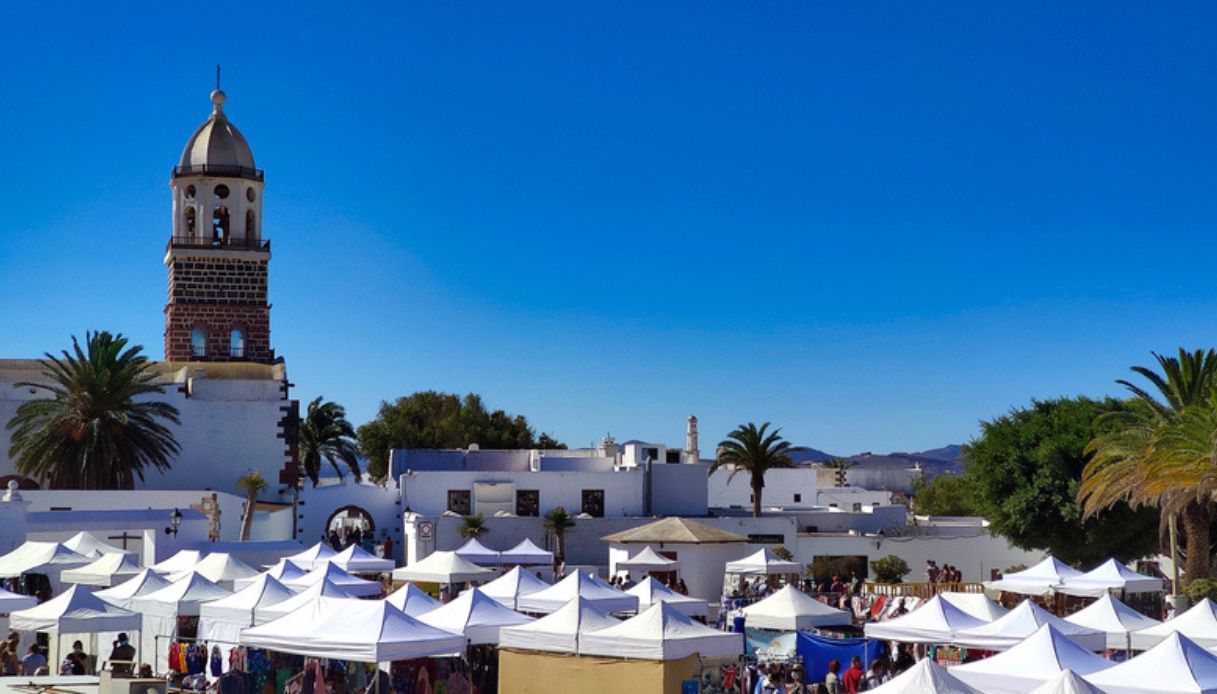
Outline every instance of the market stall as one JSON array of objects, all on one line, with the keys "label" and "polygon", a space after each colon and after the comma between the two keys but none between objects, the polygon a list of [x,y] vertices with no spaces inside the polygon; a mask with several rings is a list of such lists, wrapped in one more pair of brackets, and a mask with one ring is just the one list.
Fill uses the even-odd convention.
[{"label": "market stall", "polygon": [[577,653],[580,636],[589,632],[617,625],[621,621],[604,612],[582,597],[577,597],[552,613],[533,622],[500,629],[499,647],[563,653]]},{"label": "market stall", "polygon": [[[259,575],[264,575],[272,577],[281,583],[285,583],[304,576],[310,571],[287,559],[281,559]],[[243,579],[235,579],[234,588],[239,590],[245,587],[257,579],[257,576]]]},{"label": "market stall", "polygon": [[351,545],[327,560],[351,574],[366,573],[379,573],[392,571],[395,567],[395,563],[391,559],[377,557],[366,551],[358,545]]},{"label": "market stall", "polygon": [[382,592],[382,587],[379,582],[360,578],[349,573],[336,564],[327,562],[303,576],[283,583],[293,590],[300,591],[323,582],[329,582],[342,588],[352,596],[363,597],[372,597],[379,596]]},{"label": "market stall", "polygon": [[1106,645],[1109,650],[1127,650],[1132,648],[1132,633],[1160,625],[1160,621],[1141,614],[1117,599],[1109,593],[1104,593],[1100,598],[1085,608],[1066,617],[1065,621],[1084,627],[1101,631],[1106,634]]},{"label": "market stall", "polygon": [[974,688],[951,674],[948,670],[925,657],[915,665],[886,683],[869,691],[876,694],[981,694],[980,690]]},{"label": "market stall", "polygon": [[103,553],[94,561],[87,565],[62,571],[60,577],[62,582],[80,585],[111,587],[123,582],[140,573],[144,570],[133,555],[120,552],[118,553]]},{"label": "market stall", "polygon": [[1107,637],[1104,632],[1067,621],[1055,616],[1027,598],[1007,614],[990,623],[958,631],[953,641],[956,646],[992,650],[1005,650],[1017,645],[1046,625],[1050,625],[1080,645],[1095,651],[1104,651],[1107,647]]},{"label": "market stall", "polygon": [[1055,588],[1056,592],[1075,596],[1098,597],[1111,592],[1122,594],[1130,594],[1150,592],[1160,592],[1164,590],[1164,584],[1161,579],[1139,574],[1113,559],[1109,559],[1090,571],[1075,576],[1065,577],[1062,583]]},{"label": "market stall", "polygon": [[982,582],[986,589],[1029,595],[1046,595],[1070,579],[1076,579],[1083,573],[1050,556],[1035,565],[1024,570],[1007,574],[998,580]]},{"label": "market stall", "polygon": [[938,593],[943,599],[972,616],[984,622],[991,622],[1007,614],[1010,611],[982,593],[944,592]]},{"label": "market stall", "polygon": [[486,595],[506,606],[513,609],[518,609],[520,597],[532,594],[548,588],[552,585],[538,577],[532,572],[524,569],[517,565],[502,576],[479,587]]},{"label": "market stall", "polygon": [[687,616],[700,618],[704,620],[708,617],[708,605],[706,601],[679,593],[669,588],[653,577],[648,576],[636,585],[624,591],[627,595],[632,595],[638,599],[638,610],[641,611],[658,602],[666,602]]},{"label": "market stall", "polygon": [[[0,578],[16,578],[25,575],[36,575],[45,576],[48,583],[45,587],[53,593],[58,593],[61,586],[61,572],[68,569],[80,567],[91,563],[91,559],[75,552],[60,543],[53,542],[27,541],[12,551],[0,557]],[[40,592],[42,586],[29,584],[23,592],[33,593]]]},{"label": "market stall", "polygon": [[519,609],[523,611],[543,614],[553,612],[577,597],[582,597],[606,613],[621,613],[636,612],[638,608],[638,598],[596,581],[588,573],[577,571],[552,586],[520,597],[518,601]]},{"label": "market stall", "polygon": [[66,547],[77,553],[92,559],[95,559],[105,554],[125,554],[129,551],[109,544],[87,531],[81,531],[61,543]]},{"label": "market stall", "polygon": [[797,562],[782,559],[778,557],[767,547],[741,559],[725,563],[725,572],[731,574],[752,576],[763,575],[779,575],[802,574],[803,566]]},{"label": "market stall", "polygon": [[150,569],[145,568],[125,581],[113,587],[97,591],[96,596],[110,603],[130,610],[134,599],[151,593],[170,585],[170,582]]},{"label": "market stall", "polygon": [[214,552],[205,556],[189,570],[175,573],[169,575],[170,580],[174,581],[185,577],[192,571],[202,576],[228,590],[232,590],[237,580],[244,579],[252,580],[261,574],[258,570],[230,554],[225,552]]},{"label": "market stall", "polygon": [[295,554],[285,557],[285,559],[306,570],[310,571],[321,567],[338,553],[328,545],[321,542],[319,542],[306,549]]},{"label": "market stall", "polygon": [[1217,691],[1217,656],[1207,650],[1200,644],[1175,631],[1145,652],[1124,662],[1085,677],[1089,682],[1108,694],[1139,694],[1146,691],[1167,694]]},{"label": "market stall", "polygon": [[254,624],[260,625],[274,620],[301,609],[305,606],[323,597],[334,598],[356,598],[343,588],[329,581],[322,581],[311,586],[284,601],[269,605],[258,606],[254,608]]},{"label": "market stall", "polygon": [[497,566],[500,562],[500,552],[486,547],[476,538],[470,538],[467,542],[455,551],[458,556],[472,563],[484,566]]},{"label": "market stall", "polygon": [[494,576],[494,571],[480,567],[450,551],[437,551],[414,563],[395,569],[392,573],[393,580],[446,584],[461,583],[478,580],[486,580]]},{"label": "market stall", "polygon": [[1030,694],[1105,694],[1102,690],[1087,681],[1073,671],[1065,669],[1030,692]]},{"label": "market stall", "polygon": [[529,539],[525,538],[515,546],[500,553],[500,560],[504,566],[552,566],[554,557],[553,553],[538,546]]},{"label": "market stall", "polygon": [[241,630],[253,626],[255,622],[255,613],[257,609],[279,604],[295,596],[294,592],[274,578],[265,574],[258,577],[244,588],[228,596],[201,605],[199,609],[198,639],[206,641],[217,641],[227,644],[236,644]]},{"label": "market stall", "polygon": [[451,632],[463,634],[470,645],[493,644],[499,643],[499,636],[501,628],[533,622],[533,618],[510,609],[482,593],[480,589],[474,588],[463,593],[450,602],[420,615],[419,620],[436,628]]},{"label": "market stall", "polygon": [[1165,622],[1134,632],[1131,637],[1131,648],[1141,650],[1148,649],[1163,641],[1173,633],[1178,633],[1205,648],[1217,647],[1217,604],[1207,598],[1203,598],[1188,610]]},{"label": "market stall", "polygon": [[720,631],[694,621],[669,604],[660,602],[631,618],[609,627],[584,634],[579,642],[579,653],[584,655],[662,660],[671,660],[696,655],[702,658],[737,657],[744,653],[743,634]]},{"label": "market stall", "polygon": [[140,651],[145,654],[144,661],[153,662],[146,654],[156,652],[154,668],[157,673],[170,669],[168,658],[170,645],[180,637],[193,637],[197,628],[197,618],[202,604],[230,596],[231,592],[197,573],[192,572],[163,588],[132,599],[129,607],[143,616]]},{"label": "market stall", "polygon": [[412,583],[407,583],[384,599],[385,600],[412,617],[416,618],[428,612],[441,606],[441,603]]},{"label": "market stall", "polygon": [[1111,667],[1114,663],[1095,654],[1069,636],[1058,630],[1054,624],[1044,624],[1039,629],[1016,645],[1003,652],[990,657],[951,668],[951,674],[978,689],[990,694],[1021,694],[1042,684],[1067,669],[1082,675],[1089,675]]},{"label": "market stall", "polygon": [[760,601],[742,609],[745,616],[745,626],[780,631],[800,631],[825,626],[846,626],[852,624],[852,616],[849,612],[831,607],[792,586],[787,585]]},{"label": "market stall", "polygon": [[651,546],[646,546],[630,558],[617,562],[616,566],[618,570],[632,570],[663,573],[676,571],[679,567],[679,561],[661,556]]},{"label": "market stall", "polygon": [[203,559],[205,553],[198,550],[181,550],[170,557],[149,567],[155,572],[162,575],[179,574],[190,570]]},{"label": "market stall", "polygon": [[[66,591],[42,604],[13,612],[10,616],[10,628],[19,631],[43,632],[52,636],[48,654],[48,662],[57,668],[63,648],[60,642],[64,637],[85,639],[100,632],[136,631],[142,627],[140,615],[102,600],[82,586],[71,586]],[[100,648],[96,638],[90,638],[91,644],[90,653],[99,654]]]},{"label": "market stall", "polygon": [[891,640],[907,643],[944,644],[953,642],[960,631],[981,626],[986,623],[965,612],[939,596],[935,596],[908,614],[881,622],[869,623],[865,625],[864,632],[867,638]]}]

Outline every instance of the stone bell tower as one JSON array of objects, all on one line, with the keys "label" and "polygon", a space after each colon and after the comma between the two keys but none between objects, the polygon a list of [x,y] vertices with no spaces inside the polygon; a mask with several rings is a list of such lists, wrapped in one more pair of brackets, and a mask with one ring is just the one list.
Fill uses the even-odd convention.
[{"label": "stone bell tower", "polygon": [[172,234],[163,260],[168,269],[168,297],[165,313],[164,353],[166,361],[246,362],[270,363],[276,358],[269,342],[268,266],[271,257],[270,242],[261,235],[263,172],[256,167],[250,146],[224,113],[225,93],[217,89],[211,93],[212,113],[188,141],[170,182],[173,198]]}]

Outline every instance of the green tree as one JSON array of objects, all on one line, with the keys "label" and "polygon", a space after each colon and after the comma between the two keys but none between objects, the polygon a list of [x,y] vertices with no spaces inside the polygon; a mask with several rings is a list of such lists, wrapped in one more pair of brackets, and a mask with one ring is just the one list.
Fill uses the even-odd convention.
[{"label": "green tree", "polygon": [[482,537],[489,533],[489,528],[485,526],[484,519],[482,514],[466,515],[462,519],[462,525],[459,529],[459,533],[462,538],[470,539],[474,539]]},{"label": "green tree", "polygon": [[766,422],[758,428],[754,423],[743,424],[729,434],[727,439],[718,443],[718,456],[710,470],[711,474],[723,468],[729,469],[728,482],[740,471],[749,473],[752,492],[754,517],[761,518],[762,498],[765,474],[771,469],[795,467],[788,453],[790,446],[780,435],[780,428],[767,433],[770,423]]},{"label": "green tree", "polygon": [[945,516],[975,516],[981,514],[972,486],[964,477],[947,474],[938,476],[927,482],[924,478],[917,478],[913,484],[913,507],[915,512],[922,515]]},{"label": "green tree", "polygon": [[138,345],[129,346],[126,338],[103,331],[87,333],[84,349],[73,336],[71,351],[64,350],[60,358],[47,353],[41,362],[45,383],[21,382],[15,386],[47,393],[50,397],[24,402],[6,426],[12,433],[9,456],[15,460],[17,472],[59,489],[133,489],[136,479],[143,480],[146,469],[167,471],[179,447],[168,424],[179,424],[179,411],[171,405],[150,397],[164,392],[154,381],[155,372]]},{"label": "green tree", "polygon": [[479,395],[469,394],[462,399],[459,395],[432,391],[420,391],[391,402],[382,402],[376,418],[360,427],[358,431],[361,452],[368,461],[368,474],[379,482],[388,474],[390,451],[395,448],[448,449],[465,448],[472,444],[488,449],[567,448],[564,444],[543,433],[538,438],[525,417],[508,415],[504,410],[488,411]]},{"label": "green tree", "polygon": [[981,515],[991,522],[991,530],[1007,538],[1015,546],[1029,550],[1047,550],[1067,564],[1094,564],[1112,556],[1122,561],[1142,557],[1157,550],[1157,512],[1153,509],[1131,509],[1123,502],[1085,519],[1077,495],[1083,469],[1089,460],[1085,448],[1095,435],[1098,416],[1127,408],[1126,404],[1111,398],[1099,401],[1081,397],[1035,402],[1030,406],[982,424],[981,436],[964,447],[965,481],[973,488]]},{"label": "green tree", "polygon": [[565,531],[576,526],[575,517],[568,513],[563,506],[558,506],[545,514],[543,518],[543,527],[554,533],[555,543],[555,559],[560,562],[565,562]]},{"label": "green tree", "polygon": [[890,555],[870,562],[871,568],[874,572],[876,582],[887,584],[900,583],[911,570],[907,562],[903,559],[895,555]]},{"label": "green tree", "polygon": [[339,463],[345,463],[357,482],[361,479],[355,430],[346,419],[344,408],[333,402],[323,401],[323,397],[318,397],[308,405],[306,415],[300,425],[298,450],[305,474],[316,487],[319,481],[322,460],[329,463],[341,479],[344,473]]},{"label": "green tree", "polygon": [[258,495],[268,487],[268,483],[258,471],[250,470],[238,480],[236,487],[246,494],[246,502],[242,516],[240,534],[240,541],[249,541]]}]

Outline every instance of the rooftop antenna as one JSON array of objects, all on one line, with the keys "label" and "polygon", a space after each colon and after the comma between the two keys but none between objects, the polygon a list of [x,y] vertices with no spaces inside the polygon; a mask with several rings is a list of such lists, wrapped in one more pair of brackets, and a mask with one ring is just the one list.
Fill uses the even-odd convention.
[{"label": "rooftop antenna", "polygon": [[216,66],[216,90],[220,90],[221,74],[220,76],[221,70],[219,63]]}]

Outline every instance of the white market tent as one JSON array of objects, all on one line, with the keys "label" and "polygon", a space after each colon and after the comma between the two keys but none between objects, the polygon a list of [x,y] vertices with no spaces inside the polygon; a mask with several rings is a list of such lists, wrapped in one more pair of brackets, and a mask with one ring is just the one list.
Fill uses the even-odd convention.
[{"label": "white market tent", "polygon": [[1066,621],[1081,626],[1105,632],[1107,636],[1107,648],[1112,650],[1131,649],[1131,633],[1161,624],[1160,621],[1141,614],[1106,592],[1103,596],[1083,609],[1066,617]]},{"label": "white market tent", "polygon": [[4,589],[0,588],[0,613],[9,613],[33,607],[39,603],[36,597],[14,593]]},{"label": "white market tent", "polygon": [[1208,648],[1217,646],[1217,604],[1207,598],[1203,598],[1193,607],[1165,622],[1133,633],[1131,639],[1132,648],[1140,650],[1149,649],[1165,639],[1171,634],[1177,632],[1203,647]]},{"label": "white market tent", "polygon": [[[281,559],[261,574],[269,576],[283,583],[305,576],[309,570],[287,559]],[[242,589],[259,578],[255,576],[250,578],[242,579],[236,579],[233,586],[238,590]]]},{"label": "white market tent", "polygon": [[1030,694],[1105,694],[1102,690],[1086,681],[1071,670],[1066,669],[1030,692]]},{"label": "white market tent", "polygon": [[462,634],[471,645],[499,643],[500,628],[534,622],[532,617],[515,612],[482,593],[477,587],[465,592],[447,604],[422,614],[419,620],[433,627],[447,631]]},{"label": "white market tent", "polygon": [[498,565],[500,562],[500,552],[486,547],[475,538],[470,538],[467,542],[455,551],[457,555],[466,560],[479,565]]},{"label": "white market tent", "polygon": [[51,542],[27,541],[12,551],[0,557],[0,578],[9,578],[18,577],[26,573],[35,573],[44,574],[53,580],[58,580],[61,571],[91,563],[91,559],[75,552],[60,543]]},{"label": "white market tent", "polygon": [[515,546],[500,553],[500,559],[503,565],[552,565],[554,557],[553,553],[538,546],[529,539],[525,538]]},{"label": "white market tent", "polygon": [[240,644],[310,657],[336,659],[367,663],[379,663],[423,657],[458,654],[465,650],[465,639],[460,635],[427,626],[402,612],[388,602],[323,597],[274,621],[244,630],[240,636]]},{"label": "white market tent", "polygon": [[953,643],[958,646],[994,650],[1003,650],[1011,648],[1038,631],[1045,625],[1050,625],[1080,645],[1097,652],[1107,649],[1107,637],[1104,632],[1066,621],[1048,612],[1027,598],[1007,614],[992,622],[957,632]]},{"label": "white market tent", "polygon": [[352,596],[361,597],[379,596],[383,590],[378,581],[372,581],[354,576],[335,564],[326,562],[322,567],[315,569],[304,576],[283,583],[293,590],[300,591],[320,583],[328,581],[342,588]]},{"label": "white market tent", "polygon": [[787,631],[800,631],[822,626],[847,625],[852,624],[852,614],[825,604],[792,586],[787,585],[766,598],[744,608],[745,626],[750,627]]},{"label": "white market tent", "polygon": [[670,605],[662,602],[621,623],[581,635],[579,642],[579,654],[619,658],[636,658],[652,660],[673,660],[697,654],[704,658],[741,656],[744,651],[743,634],[720,631],[693,621]]},{"label": "white market tent", "polygon": [[370,573],[391,572],[395,567],[395,563],[389,559],[377,557],[357,545],[352,545],[331,557],[328,561],[350,573]]},{"label": "white market tent", "polygon": [[281,602],[270,605],[255,607],[254,612],[254,623],[260,625],[274,620],[301,609],[322,597],[345,598],[355,598],[346,589],[329,581],[323,581],[309,587],[290,598]]},{"label": "white market tent", "polygon": [[596,581],[590,575],[578,570],[552,586],[536,592],[522,596],[518,599],[519,609],[529,612],[548,613],[555,611],[576,597],[582,597],[606,613],[625,612],[636,612],[638,608],[638,598]]},{"label": "white market tent", "polygon": [[728,562],[725,567],[725,572],[730,574],[749,575],[771,575],[800,574],[804,568],[799,563],[778,558],[770,549],[764,548],[751,555],[735,561]]},{"label": "white market tent", "polygon": [[130,610],[134,599],[151,593],[170,585],[169,581],[149,569],[145,568],[139,573],[120,584],[111,588],[100,590],[95,593],[98,598]]},{"label": "white market tent", "polygon": [[500,629],[499,647],[565,653],[577,653],[580,638],[583,634],[617,625],[620,621],[597,608],[582,597],[572,600],[554,612],[533,622]]},{"label": "white market tent", "polygon": [[1007,614],[1010,611],[982,593],[943,592],[939,594],[948,602],[972,616],[984,622],[991,622]]},{"label": "white market tent", "polygon": [[987,589],[998,590],[1026,595],[1044,595],[1050,592],[1057,586],[1082,575],[1083,573],[1050,556],[1035,565],[1022,571],[1008,574],[999,580],[982,582]]},{"label": "white market tent", "polygon": [[951,674],[982,691],[993,694],[1017,694],[1026,692],[1057,675],[1062,670],[1068,669],[1082,675],[1088,675],[1113,666],[1113,662],[1100,657],[1061,632],[1053,624],[1045,624],[1029,637],[1008,650],[985,659],[950,668]]},{"label": "white market tent", "polygon": [[215,552],[207,555],[203,558],[189,570],[169,575],[171,582],[185,577],[192,571],[225,588],[231,588],[237,579],[252,579],[261,574],[258,570],[230,554],[225,552]]},{"label": "white market tent", "polygon": [[121,553],[102,553],[98,559],[87,565],[62,571],[60,577],[63,582],[84,585],[111,587],[123,582],[140,573],[144,570],[132,554]]},{"label": "white market tent", "polygon": [[1171,634],[1151,649],[1113,667],[1086,677],[1089,682],[1109,694],[1130,694],[1146,692],[1159,692],[1163,694],[1205,692],[1217,692],[1217,657],[1198,644],[1177,632]]},{"label": "white market tent", "polygon": [[440,583],[458,583],[486,579],[494,575],[493,571],[480,567],[450,551],[436,551],[421,560],[394,570],[391,577],[395,580]]},{"label": "white market tent", "polygon": [[869,623],[864,626],[864,633],[867,638],[891,640],[908,643],[944,644],[952,642],[959,631],[982,626],[986,623],[967,613],[936,595],[909,613],[896,618],[880,622]]},{"label": "white market tent", "polygon": [[678,561],[658,554],[648,545],[632,557],[623,561],[618,561],[616,565],[619,570],[623,569],[643,571],[657,571],[666,572],[675,570],[680,566]]},{"label": "white market tent", "polygon": [[198,639],[206,641],[219,641],[236,645],[240,631],[255,624],[255,611],[259,608],[278,604],[295,596],[295,593],[274,578],[267,575],[261,575],[255,581],[236,593],[201,605],[199,611]]},{"label": "white market tent", "polygon": [[915,665],[886,683],[868,691],[878,694],[981,694],[981,692],[955,677],[945,668],[939,665],[929,658],[924,658]]},{"label": "white market tent", "polygon": [[307,570],[311,570],[322,567],[326,562],[338,553],[329,546],[321,541],[298,553],[284,557],[298,566]]},{"label": "white market tent", "polygon": [[1162,579],[1143,575],[1135,572],[1113,559],[1109,559],[1093,569],[1076,577],[1067,577],[1062,584],[1055,588],[1056,592],[1077,596],[1098,597],[1110,592],[1136,593],[1162,591],[1164,587]]},{"label": "white market tent", "polygon": [[172,556],[149,567],[155,572],[161,574],[178,574],[190,570],[202,560],[204,553],[198,550],[180,550]]},{"label": "white market tent", "polygon": [[665,602],[687,616],[707,618],[708,612],[708,605],[706,601],[679,593],[670,589],[652,577],[648,577],[624,592],[628,595],[632,595],[638,598],[638,611],[644,610],[657,602]]},{"label": "white market tent", "polygon": [[106,554],[125,554],[129,551],[109,544],[87,531],[82,531],[61,543],[67,548],[89,558],[96,558]]},{"label": "white market tent", "polygon": [[521,596],[531,594],[549,588],[551,584],[538,577],[532,572],[517,566],[501,576],[478,588],[484,593],[504,605],[513,609],[519,609],[518,601]]},{"label": "white market tent", "polygon": [[169,616],[175,618],[181,616],[198,616],[202,604],[229,596],[231,592],[200,574],[192,572],[158,590],[133,599],[131,603],[133,609],[146,615]]},{"label": "white market tent", "polygon": [[138,630],[141,626],[140,615],[107,602],[97,597],[86,588],[79,586],[72,586],[59,595],[39,605],[14,612],[10,615],[10,627],[15,630],[38,631],[53,633],[92,633],[110,631]]},{"label": "white market tent", "polygon": [[384,599],[413,618],[417,617],[443,605],[413,583],[408,583]]}]

